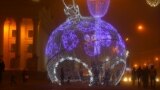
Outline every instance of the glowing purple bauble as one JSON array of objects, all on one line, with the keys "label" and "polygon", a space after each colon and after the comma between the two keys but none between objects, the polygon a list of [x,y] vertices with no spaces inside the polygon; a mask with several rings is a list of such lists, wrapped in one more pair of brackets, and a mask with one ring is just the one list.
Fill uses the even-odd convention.
[{"label": "glowing purple bauble", "polygon": [[[124,42],[121,37],[120,35],[114,27],[110,24],[109,23],[102,20],[101,19],[107,12],[110,1],[111,0],[87,0],[88,6],[90,12],[93,17],[92,18],[86,17],[82,17],[80,14],[78,5],[76,5],[74,0],[72,0],[73,5],[66,5],[65,0],[62,0],[65,6],[64,10],[67,17],[68,17],[66,21],[53,31],[49,38],[48,42],[46,46],[45,54],[46,58],[47,69],[49,77],[52,82],[57,82],[61,84],[59,75],[56,73],[58,70],[59,64],[67,60],[71,61],[75,61],[81,64],[88,70],[88,74],[90,78],[89,81],[90,81],[89,85],[93,85],[97,83],[97,82],[102,83],[106,83],[105,78],[105,77],[109,77],[107,83],[110,85],[116,85],[120,82],[121,78],[124,73],[126,66],[126,59],[128,55],[128,51],[126,50]],[[98,78],[99,76],[104,77],[103,80],[99,81]],[[78,66],[76,70],[79,70]],[[97,71],[99,72],[97,75]]]},{"label": "glowing purple bauble", "polygon": [[[49,38],[48,42],[46,46],[45,55],[46,57],[47,67],[50,79],[53,81],[57,81],[55,68],[57,67],[59,60],[62,60],[63,58],[70,57],[70,59],[76,58],[87,64],[90,69],[95,67],[92,67],[92,62],[93,62],[95,58],[98,63],[100,64],[97,66],[102,66],[103,69],[109,68],[111,70],[112,76],[110,76],[111,80],[108,82],[112,85],[117,85],[117,84],[120,80],[125,70],[126,64],[126,51],[124,42],[119,34],[115,28],[110,24],[100,19],[92,18],[81,18],[79,22],[73,23],[69,20],[66,21],[53,31]],[[93,81],[94,83],[94,78]]]},{"label": "glowing purple bauble", "polygon": [[94,17],[97,18],[101,18],[102,17],[107,13],[110,2],[110,0],[87,0],[87,4],[89,9],[90,14]]}]

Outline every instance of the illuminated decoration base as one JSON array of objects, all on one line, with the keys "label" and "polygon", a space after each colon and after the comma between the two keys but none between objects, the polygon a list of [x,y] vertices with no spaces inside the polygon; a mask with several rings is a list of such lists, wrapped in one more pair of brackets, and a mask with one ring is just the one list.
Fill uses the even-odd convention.
[{"label": "illuminated decoration base", "polygon": [[[73,6],[69,7],[65,5],[65,13],[68,17],[68,19],[53,31],[49,38],[48,42],[46,46],[45,54],[46,58],[46,64],[49,78],[50,78],[52,82],[57,82],[60,86],[61,84],[60,79],[58,76],[57,71],[58,71],[57,67],[59,67],[59,64],[64,62],[65,60],[70,61],[74,61],[83,65],[84,68],[88,70],[89,84],[90,86],[95,84],[98,82],[105,84],[107,79],[110,86],[111,85],[117,85],[121,79],[121,78],[124,73],[126,66],[126,59],[128,55],[128,51],[125,48],[124,42],[121,37],[120,35],[114,27],[110,24],[100,19],[85,17],[83,17],[80,15],[78,6],[73,2]],[[98,77],[100,76],[101,78]],[[107,77],[108,79],[105,78]]]},{"label": "illuminated decoration base", "polygon": [[151,7],[155,7],[159,5],[160,4],[160,0],[146,0],[147,4],[151,6]]},{"label": "illuminated decoration base", "polygon": [[52,82],[57,82],[60,86],[61,84],[61,83],[57,76],[57,68],[59,65],[59,64],[64,62],[65,60],[74,61],[83,65],[88,71],[90,78],[89,82],[90,80],[90,84],[88,85],[91,85],[93,81],[93,74],[91,70],[86,63],[83,62],[79,59],[71,57],[64,57],[60,59],[60,60],[56,62],[52,62],[52,61],[48,63],[48,68],[47,66],[48,74]]}]

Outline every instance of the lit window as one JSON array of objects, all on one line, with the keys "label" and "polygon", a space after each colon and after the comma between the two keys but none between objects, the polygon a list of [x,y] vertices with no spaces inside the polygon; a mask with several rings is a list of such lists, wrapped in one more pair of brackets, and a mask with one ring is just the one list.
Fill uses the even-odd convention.
[{"label": "lit window", "polygon": [[30,53],[32,53],[33,47],[33,45],[32,44],[28,44],[27,52]]},{"label": "lit window", "polygon": [[28,33],[28,37],[31,38],[33,37],[33,30],[29,30]]},{"label": "lit window", "polygon": [[12,30],[12,37],[16,37],[16,32],[17,34],[16,30]]}]

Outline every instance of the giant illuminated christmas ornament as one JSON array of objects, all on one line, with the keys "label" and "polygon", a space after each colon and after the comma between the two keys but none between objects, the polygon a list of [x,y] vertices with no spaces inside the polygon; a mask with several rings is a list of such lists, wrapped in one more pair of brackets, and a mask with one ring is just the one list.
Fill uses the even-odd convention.
[{"label": "giant illuminated christmas ornament", "polygon": [[78,63],[82,65],[88,72],[89,81],[89,85],[93,85],[97,83],[98,82],[102,84],[108,83],[111,85],[117,85],[121,79],[122,76],[125,70],[126,64],[126,60],[128,53],[128,51],[126,50],[124,42],[120,35],[117,31],[112,25],[105,21],[101,19],[107,12],[110,0],[87,0],[88,7],[90,12],[93,17],[82,17],[80,14],[78,5],[76,5],[74,0],[71,1],[73,1],[73,5],[66,5],[64,1],[64,0],[63,1],[65,7],[64,11],[67,17],[67,20],[54,30],[53,31],[50,36],[48,42],[46,46],[45,54],[46,58],[46,63],[48,74],[49,77],[52,82],[56,82],[60,84],[61,86],[60,75],[56,72],[59,72],[57,68],[65,61],[73,61]]},{"label": "giant illuminated christmas ornament", "polygon": [[160,0],[146,0],[147,4],[151,6],[151,7],[155,7],[159,5],[160,4]]}]

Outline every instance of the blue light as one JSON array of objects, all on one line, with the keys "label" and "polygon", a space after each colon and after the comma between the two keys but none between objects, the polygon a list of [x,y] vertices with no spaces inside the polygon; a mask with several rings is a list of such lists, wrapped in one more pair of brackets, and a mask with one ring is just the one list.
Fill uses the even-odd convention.
[{"label": "blue light", "polygon": [[[123,41],[121,37],[118,33],[116,29],[110,24],[104,21],[99,19],[99,20],[92,18],[84,18],[78,22],[73,27],[73,23],[72,23],[68,20],[64,23],[60,25],[57,29],[53,31],[52,35],[50,36],[50,40],[48,41],[48,45],[46,49],[46,54],[48,55],[52,55],[52,56],[57,53],[64,48],[66,51],[67,52],[73,51],[77,50],[77,46],[81,46],[84,50],[83,52],[89,57],[94,57],[92,56],[100,55],[104,48],[110,48],[111,44],[113,47],[113,45],[118,47],[119,52],[124,53],[125,46]],[[104,52],[108,52],[110,51],[106,51]],[[62,46],[60,47],[57,46]],[[49,45],[50,44],[52,45]],[[54,49],[51,49],[52,48]]]},{"label": "blue light", "polygon": [[[55,39],[56,39],[56,37],[50,37],[46,46],[45,53],[48,58],[49,59],[50,59],[56,55],[60,50],[60,48],[58,44]],[[51,36],[57,36],[55,35],[59,33],[55,32],[54,33],[53,32]]]},{"label": "blue light", "polygon": [[67,30],[69,31],[65,31],[62,36],[62,40],[64,48],[69,51],[72,51],[75,47],[76,49],[78,42],[79,44],[79,40],[74,31],[75,30]]},{"label": "blue light", "polygon": [[[83,62],[88,62],[93,60],[93,58],[98,56],[97,60],[100,60],[105,61],[106,58],[110,58],[109,61],[116,62],[114,61],[118,56],[118,59],[121,59],[125,61],[126,57],[126,51],[124,42],[119,34],[115,28],[110,24],[109,23],[99,19],[98,21],[94,18],[82,18],[80,21],[75,24],[68,20],[62,24],[52,32],[51,36],[49,38],[48,42],[46,46],[46,50],[45,55],[48,61],[48,63],[51,62],[56,62],[59,56],[62,57],[70,56],[71,57],[77,57],[83,61]],[[113,80],[114,85],[116,85],[118,81],[117,80]],[[113,66],[111,69],[115,66],[113,62]],[[116,49],[113,51],[111,50]],[[126,63],[124,62],[123,62],[124,64]],[[48,71],[51,72],[53,71]],[[86,60],[87,57],[87,61]]]},{"label": "blue light", "polygon": [[[105,71],[101,69],[110,69],[112,74],[111,79],[109,84],[112,85],[117,85],[119,82],[121,78],[124,73],[126,65],[126,59],[128,55],[124,42],[121,37],[117,31],[112,25],[107,22],[99,19],[105,15],[108,9],[109,4],[110,0],[87,0],[89,9],[93,17],[82,17],[80,14],[78,5],[75,4],[74,0],[71,1],[73,1],[73,5],[67,5],[64,0],[63,1],[65,7],[64,11],[67,16],[67,20],[54,30],[53,31],[49,38],[46,48],[45,54],[47,62],[47,70],[50,78],[52,82],[58,82],[60,85],[59,79],[56,75],[56,69],[58,66],[59,62],[61,62],[68,59],[72,61],[73,60],[80,62],[84,62],[83,65],[88,68],[100,67],[100,71]],[[92,81],[94,84],[95,79],[92,74],[93,72],[89,70],[90,74],[90,85],[92,85]],[[92,63],[97,63],[97,65],[92,65]]]}]

